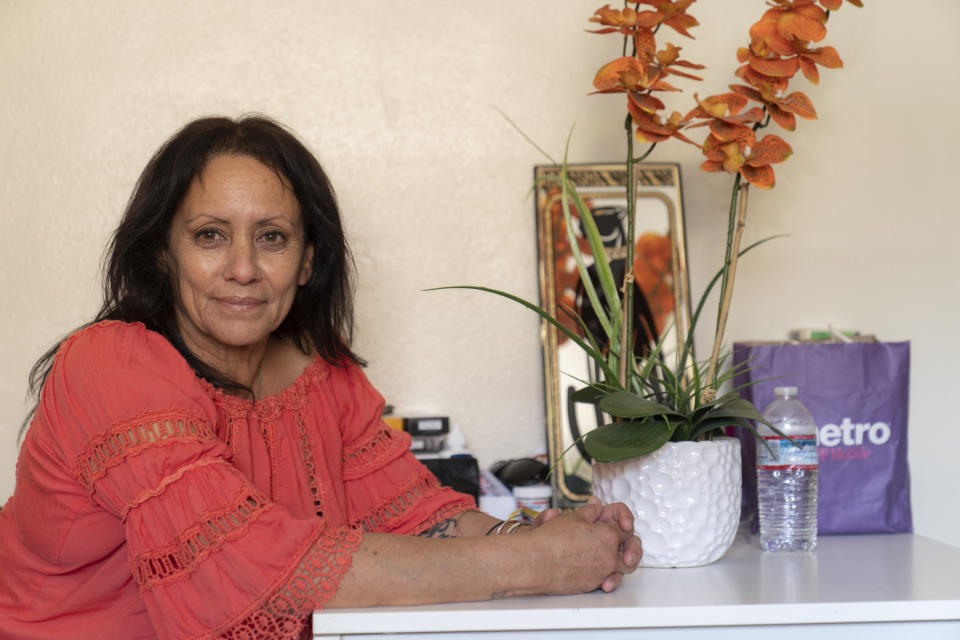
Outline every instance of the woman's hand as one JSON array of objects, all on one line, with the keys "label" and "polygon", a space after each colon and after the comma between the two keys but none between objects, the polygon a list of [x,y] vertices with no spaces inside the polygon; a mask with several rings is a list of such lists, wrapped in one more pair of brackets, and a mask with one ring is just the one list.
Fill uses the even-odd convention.
[{"label": "woman's hand", "polygon": [[[616,523],[622,532],[632,534],[634,529],[634,518],[628,507],[622,503],[614,503],[603,506],[598,497],[591,497],[585,506],[578,509],[574,513],[580,513],[583,517],[596,523]],[[600,587],[605,592],[613,591],[620,585],[624,573],[632,573],[636,568],[642,556],[642,544],[640,539],[634,535],[630,535],[620,546],[620,563],[626,570],[613,572],[604,579]],[[534,527],[539,527],[562,514],[561,510],[554,509],[547,509],[539,514],[534,522]]]},{"label": "woman's hand", "polygon": [[501,598],[506,596],[548,594],[576,594],[601,589],[607,593],[618,587],[624,574],[634,572],[642,552],[640,542],[632,532],[634,519],[623,504],[602,505],[595,499],[568,513],[550,510],[538,517],[533,527],[520,527],[517,535],[484,535],[500,521],[480,512],[470,511],[440,523],[418,536],[372,533],[366,534],[337,590],[326,606],[343,607],[420,604]]},{"label": "woman's hand", "polygon": [[538,544],[548,557],[542,569],[549,573],[549,582],[545,587],[546,593],[577,593],[600,588],[606,592],[617,589],[624,573],[633,573],[642,554],[641,542],[633,533],[633,518],[628,509],[620,503],[605,506],[592,498],[586,505],[570,512],[547,510],[538,517],[530,537],[536,537]]}]

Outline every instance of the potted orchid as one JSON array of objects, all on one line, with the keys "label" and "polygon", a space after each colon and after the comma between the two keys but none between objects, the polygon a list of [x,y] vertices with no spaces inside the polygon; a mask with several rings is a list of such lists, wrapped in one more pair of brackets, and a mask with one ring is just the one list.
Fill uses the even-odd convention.
[{"label": "potted orchid", "polygon": [[[740,256],[762,242],[741,246],[750,188],[769,189],[776,183],[773,165],[785,161],[793,150],[777,133],[760,134],[771,125],[793,132],[799,119],[817,118],[811,100],[800,91],[787,91],[797,72],[815,85],[819,80],[819,67],[837,68],[843,65],[834,48],[822,45],[830,12],[840,8],[844,0],[771,0],[761,19],[750,27],[748,44],[737,51],[739,81],[728,92],[702,98],[694,92],[695,101],[685,115],[675,110],[668,117],[662,96],[679,91],[675,82],[702,80],[693,73],[705,67],[681,58],[681,48],[668,42],[658,47],[657,37],[664,26],[687,38],[699,22],[687,11],[696,0],[643,0],[626,2],[623,9],[599,8],[589,20],[599,26],[592,33],[618,35],[623,41],[622,55],[600,67],[592,83],[597,94],[622,94],[626,96],[627,185],[633,185],[633,169],[660,143],[673,139],[698,147],[704,155],[703,171],[732,173],[724,263],[698,299],[687,334],[673,353],[667,353],[662,339],[635,356],[633,310],[634,241],[626,242],[624,286],[618,287],[606,259],[595,259],[596,286],[577,238],[569,238],[589,309],[603,331],[588,330],[581,308],[562,310],[576,319],[581,331],[573,330],[538,306],[504,292],[478,287],[526,305],[584,350],[600,369],[602,378],[577,392],[576,400],[595,404],[613,419],[584,436],[584,448],[594,460],[594,491],[604,499],[625,501],[634,511],[645,549],[644,564],[655,566],[694,566],[718,560],[732,543],[740,516],[740,456],[738,440],[723,437],[725,427],[738,426],[754,431],[753,421],[763,421],[757,409],[734,389],[721,394],[721,387],[747,365],[738,362],[727,368],[723,341]],[[603,245],[589,207],[577,194],[563,163],[557,179],[567,231],[572,234],[571,216],[577,214],[592,256],[603,256]],[[713,344],[709,358],[701,363],[693,355],[693,331],[715,286],[720,285]],[[627,238],[634,239],[635,191],[627,186]],[[707,132],[701,143],[690,138],[699,127]],[[650,145],[639,156],[634,152],[636,141]],[[682,495],[664,495],[665,484],[675,487]],[[703,468],[684,471],[683,466],[693,460]],[[862,7],[859,0],[846,1]]]}]

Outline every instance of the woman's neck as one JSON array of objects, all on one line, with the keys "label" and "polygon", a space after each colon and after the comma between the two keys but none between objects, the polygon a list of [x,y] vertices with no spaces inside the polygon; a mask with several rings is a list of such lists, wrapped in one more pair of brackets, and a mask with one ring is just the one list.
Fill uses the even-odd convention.
[{"label": "woman's neck", "polygon": [[220,344],[198,344],[187,336],[184,336],[185,345],[196,357],[209,367],[226,378],[246,387],[258,394],[258,387],[263,388],[263,373],[270,346],[271,338],[267,338],[255,344],[239,347]]}]

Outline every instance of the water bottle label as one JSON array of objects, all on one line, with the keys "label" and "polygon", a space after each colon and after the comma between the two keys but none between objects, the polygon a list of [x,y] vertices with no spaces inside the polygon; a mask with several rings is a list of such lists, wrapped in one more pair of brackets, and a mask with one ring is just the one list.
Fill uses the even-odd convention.
[{"label": "water bottle label", "polygon": [[792,436],[792,441],[780,436],[762,436],[768,447],[758,442],[757,451],[757,468],[763,470],[803,469],[808,470],[817,469],[818,459],[817,440],[815,435],[805,435],[801,436]]}]

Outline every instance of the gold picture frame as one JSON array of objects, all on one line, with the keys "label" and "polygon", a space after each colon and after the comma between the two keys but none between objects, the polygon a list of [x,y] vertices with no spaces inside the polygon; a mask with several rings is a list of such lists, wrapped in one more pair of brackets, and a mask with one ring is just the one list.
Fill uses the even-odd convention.
[{"label": "gold picture frame", "polygon": [[[634,165],[634,187],[636,194],[635,231],[635,273],[638,326],[654,327],[647,340],[664,338],[667,355],[685,340],[690,324],[690,302],[679,164],[642,163]],[[552,325],[543,320],[541,328],[548,436],[548,451],[555,506],[570,506],[583,502],[591,495],[590,460],[579,439],[604,419],[593,405],[571,403],[568,395],[596,377],[585,353]],[[535,166],[536,204],[541,306],[575,332],[585,333],[573,314],[584,308],[582,292],[577,288],[581,278],[570,249],[570,238],[563,213],[558,165]],[[620,164],[567,164],[567,175],[592,213],[603,237],[606,257],[616,275],[622,282],[626,252],[627,166]],[[578,225],[579,217],[570,205],[573,234],[589,268],[594,259]]]}]

